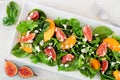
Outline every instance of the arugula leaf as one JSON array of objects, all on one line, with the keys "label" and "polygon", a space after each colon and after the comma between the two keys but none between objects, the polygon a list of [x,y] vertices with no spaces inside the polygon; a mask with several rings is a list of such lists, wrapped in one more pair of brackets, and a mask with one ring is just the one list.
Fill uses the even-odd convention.
[{"label": "arugula leaf", "polygon": [[37,23],[32,20],[28,20],[26,21],[22,21],[17,25],[16,29],[22,34],[26,33],[29,29],[31,31],[38,26]]},{"label": "arugula leaf", "polygon": [[37,35],[34,42],[33,43],[37,45],[38,43],[44,39],[44,34],[42,33],[41,33],[37,34]]},{"label": "arugula leaf", "polygon": [[114,77],[103,74],[103,76],[101,73],[101,80],[115,80],[115,78]]},{"label": "arugula leaf", "polygon": [[21,49],[20,48],[20,43],[17,43],[13,48],[11,52],[14,56],[21,58],[28,56],[28,55],[30,55]]},{"label": "arugula leaf", "polygon": [[9,4],[7,5],[6,14],[7,12],[7,17],[4,17],[3,20],[3,24],[7,26],[9,26],[16,23],[17,19],[18,19],[19,11],[19,7],[17,3],[13,1],[9,2]]},{"label": "arugula leaf", "polygon": [[48,57],[43,51],[38,54],[38,55],[40,62],[44,63],[50,66],[54,66],[58,63],[52,59],[48,60]]},{"label": "arugula leaf", "polygon": [[95,34],[99,34],[100,39],[101,38],[104,38],[110,36],[113,32],[111,29],[105,26],[99,26],[95,28],[93,32]]}]

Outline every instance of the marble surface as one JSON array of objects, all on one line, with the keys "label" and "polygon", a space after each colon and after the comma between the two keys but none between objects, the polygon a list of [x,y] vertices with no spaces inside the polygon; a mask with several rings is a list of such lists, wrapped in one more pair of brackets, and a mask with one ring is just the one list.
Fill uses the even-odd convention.
[{"label": "marble surface", "polygon": [[[17,1],[22,8],[24,2],[27,1],[33,1],[43,5],[48,6],[65,11],[69,12],[85,17],[92,19],[93,19],[110,24],[114,25],[119,27],[120,25],[120,7],[119,2],[120,4],[120,0],[23,0],[14,0]],[[38,75],[40,76],[27,79],[20,78],[19,76],[14,76],[16,77],[11,78],[7,76],[6,75],[4,69],[4,58],[9,59],[8,54],[10,50],[11,41],[12,41],[14,34],[15,27],[14,26],[10,27],[5,27],[2,24],[2,20],[3,16],[1,16],[3,14],[5,14],[5,9],[4,5],[7,5],[3,2],[6,1],[10,1],[8,0],[0,0],[0,9],[4,10],[2,11],[0,11],[0,23],[1,27],[0,25],[0,80],[74,80],[74,79],[61,75],[46,71],[46,70],[39,69],[29,65],[28,66],[32,67],[32,69],[37,73],[35,74],[40,74]],[[27,64],[22,63],[15,61],[14,61],[18,66],[27,65]]]}]

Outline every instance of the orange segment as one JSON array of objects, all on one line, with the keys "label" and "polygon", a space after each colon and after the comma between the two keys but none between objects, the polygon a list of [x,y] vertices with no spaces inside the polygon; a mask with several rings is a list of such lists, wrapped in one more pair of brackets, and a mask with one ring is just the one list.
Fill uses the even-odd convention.
[{"label": "orange segment", "polygon": [[98,70],[100,67],[101,66],[99,61],[96,59],[91,59],[90,62],[92,68],[96,70]]},{"label": "orange segment", "polygon": [[120,71],[113,71],[113,76],[114,76],[116,80],[120,80]]},{"label": "orange segment", "polygon": [[75,35],[71,35],[70,37],[65,40],[65,41],[61,43],[61,48],[64,49],[69,49],[73,47],[75,45],[76,41],[76,36]]},{"label": "orange segment", "polygon": [[32,51],[32,45],[30,44],[22,44],[21,42],[21,46],[22,50],[23,50],[28,53],[31,53]]},{"label": "orange segment", "polygon": [[112,38],[106,38],[102,41],[105,42],[106,42],[109,48],[116,51],[120,51],[120,45],[118,41],[116,39]]},{"label": "orange segment", "polygon": [[46,21],[50,23],[49,29],[44,33],[44,42],[46,42],[51,39],[54,34],[55,28],[55,26],[54,21],[50,19],[46,19]]}]

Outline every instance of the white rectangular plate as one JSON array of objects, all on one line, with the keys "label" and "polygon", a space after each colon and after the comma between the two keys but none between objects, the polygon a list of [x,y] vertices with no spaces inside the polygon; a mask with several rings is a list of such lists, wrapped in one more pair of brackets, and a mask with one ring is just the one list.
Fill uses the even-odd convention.
[{"label": "white rectangular plate", "polygon": [[[82,24],[88,24],[92,26],[94,29],[96,26],[103,25],[108,26],[110,28],[117,34],[120,34],[120,28],[110,25],[104,23],[89,19],[79,16],[78,16],[74,14],[69,13],[59,10],[45,6],[35,3],[31,2],[27,2],[26,4],[25,2],[24,9],[23,7],[22,12],[20,16],[19,21],[24,20],[25,20],[25,19],[27,15],[32,9],[37,8],[42,10],[46,13],[47,17],[52,18],[50,19],[55,19],[59,17],[62,18],[68,18],[66,19],[73,18],[77,18],[80,22]],[[14,57],[11,53],[9,54],[10,58],[14,59],[18,61],[26,63],[36,67],[44,69],[49,71],[54,72],[58,74],[61,74],[75,79],[82,80],[90,80],[90,79],[81,74],[79,71],[73,71],[69,72],[59,71],[57,70],[57,66],[53,67],[51,67],[41,63],[35,64],[31,63],[30,59],[28,57],[24,58],[18,58]],[[16,44],[18,36],[17,32],[17,30],[14,38],[12,46],[11,44],[11,50],[15,44]],[[92,79],[95,80],[100,80],[100,76],[98,75],[97,75]]]}]

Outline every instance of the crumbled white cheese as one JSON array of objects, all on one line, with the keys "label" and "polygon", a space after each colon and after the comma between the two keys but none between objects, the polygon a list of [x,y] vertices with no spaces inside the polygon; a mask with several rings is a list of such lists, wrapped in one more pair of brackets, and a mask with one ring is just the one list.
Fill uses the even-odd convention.
[{"label": "crumbled white cheese", "polygon": [[49,46],[48,49],[51,49],[53,47]]},{"label": "crumbled white cheese", "polygon": [[94,34],[95,37],[99,36],[99,34]]},{"label": "crumbled white cheese", "polygon": [[60,64],[60,66],[64,66],[64,64]]},{"label": "crumbled white cheese", "polygon": [[63,24],[64,29],[68,28],[67,27],[67,25],[65,24]]},{"label": "crumbled white cheese", "polygon": [[38,45],[37,47],[36,45],[35,49],[38,53],[39,52],[41,51]]},{"label": "crumbled white cheese", "polygon": [[41,27],[39,30],[42,31]]},{"label": "crumbled white cheese", "polygon": [[68,64],[63,65],[66,67],[67,67],[70,65]]},{"label": "crumbled white cheese", "polygon": [[116,62],[111,62],[111,64],[112,66],[116,64]]},{"label": "crumbled white cheese", "polygon": [[41,40],[39,44],[41,46],[45,45],[44,44],[44,40]]},{"label": "crumbled white cheese", "polygon": [[27,20],[31,20],[31,17],[29,16],[28,15]]},{"label": "crumbled white cheese", "polygon": [[93,50],[91,53],[94,54]]},{"label": "crumbled white cheese", "polygon": [[82,47],[86,47],[86,45],[82,45]]},{"label": "crumbled white cheese", "polygon": [[98,43],[96,46],[99,47]]},{"label": "crumbled white cheese", "polygon": [[46,59],[49,60],[53,57],[51,56],[50,56]]},{"label": "crumbled white cheese", "polygon": [[40,31],[36,30],[35,29],[34,33],[38,33]]},{"label": "crumbled white cheese", "polygon": [[86,42],[88,40],[85,38],[84,37],[83,42]]},{"label": "crumbled white cheese", "polygon": [[84,66],[80,69],[84,70],[86,68]]},{"label": "crumbled white cheese", "polygon": [[87,51],[84,47],[83,49],[81,49],[82,54],[83,53],[87,53]]},{"label": "crumbled white cheese", "polygon": [[78,42],[78,44],[81,44],[81,42]]},{"label": "crumbled white cheese", "polygon": [[27,42],[29,43],[33,43],[33,40],[28,40]]}]

